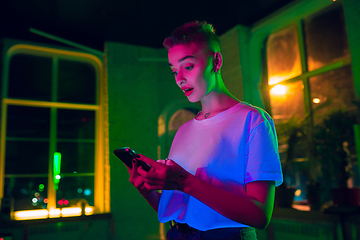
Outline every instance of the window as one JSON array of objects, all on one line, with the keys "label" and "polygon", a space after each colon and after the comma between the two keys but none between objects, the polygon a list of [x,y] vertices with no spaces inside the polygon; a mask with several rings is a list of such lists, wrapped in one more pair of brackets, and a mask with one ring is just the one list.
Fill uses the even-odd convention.
[{"label": "window", "polygon": [[[345,28],[343,13],[341,8],[334,8],[306,18],[299,22],[269,36],[266,47],[266,57],[268,76],[268,81],[271,111],[276,125],[280,125],[286,122],[293,117],[300,119],[311,113],[320,121],[321,115],[332,110],[343,109],[351,110],[355,107],[351,101],[354,97],[354,90],[352,74],[350,66],[350,57]],[[314,110],[320,105],[326,102],[333,101],[337,103],[324,107],[321,111]]]},{"label": "window", "polygon": [[0,177],[0,197],[12,199],[13,219],[27,219],[66,216],[74,216],[84,214],[100,213],[105,211],[104,202],[104,155],[102,133],[102,100],[100,82],[102,74],[102,63],[94,56],[87,54],[27,45],[15,45],[8,50],[8,54],[3,82],[3,108],[1,134],[1,154],[0,169],[4,169]]},{"label": "window", "polygon": [[[289,132],[289,127],[301,123],[306,123],[310,128],[315,124],[319,124],[330,111],[341,110],[352,111],[356,107],[352,102],[355,97],[354,85],[352,76],[350,55],[342,7],[334,7],[305,18],[286,28],[272,34],[268,38],[266,45],[266,61],[268,76],[266,85],[269,92],[270,110],[278,130],[280,156],[283,162],[286,158],[286,152],[288,148]],[[298,161],[306,161],[308,156],[306,151],[297,151],[294,155]]]}]

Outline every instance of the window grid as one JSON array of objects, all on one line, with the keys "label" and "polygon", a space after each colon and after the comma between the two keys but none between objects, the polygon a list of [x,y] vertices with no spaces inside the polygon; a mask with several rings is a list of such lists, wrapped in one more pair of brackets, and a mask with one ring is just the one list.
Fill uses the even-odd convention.
[{"label": "window grid", "polygon": [[[88,54],[78,53],[55,49],[51,49],[28,45],[14,45],[14,46],[7,51],[8,55],[4,65],[3,91],[1,133],[0,175],[0,200],[4,195],[4,183],[5,177],[21,177],[16,174],[4,175],[5,171],[4,167],[5,161],[5,141],[29,140],[34,141],[48,141],[49,139],[42,138],[38,139],[34,138],[6,138],[6,130],[7,106],[12,105],[50,108],[52,113],[51,120],[53,125],[50,136],[50,143],[53,142],[49,152],[49,167],[48,178],[48,197],[53,200],[47,206],[48,211],[56,207],[56,198],[52,176],[52,155],[56,148],[56,142],[92,142],[96,145],[102,142],[102,134],[98,134],[103,128],[102,124],[103,120],[101,104],[102,87],[99,83],[102,73],[102,62],[97,58]],[[10,58],[17,53],[41,56],[51,56],[53,60],[52,69],[53,67],[52,76],[53,85],[52,92],[52,102],[14,99],[7,98],[8,80],[8,73]],[[57,103],[57,90],[58,62],[59,56],[65,59],[70,58],[89,63],[95,68],[96,76],[96,105],[87,104]],[[57,109],[70,109],[93,110],[95,113],[95,123],[96,131],[94,140],[84,139],[66,139],[62,138],[56,139],[56,131]],[[76,176],[94,176],[94,190],[96,194],[94,194],[94,203],[96,212],[102,212],[110,207],[104,206],[104,197],[99,197],[104,195],[103,184],[104,186],[104,174],[101,170],[104,166],[104,157],[103,146],[95,147],[94,173],[80,173]],[[40,177],[45,174],[26,174],[32,177]],[[60,174],[63,176],[69,176],[69,174]]]},{"label": "window grid", "polygon": [[[285,84],[292,83],[298,81],[302,81],[304,86],[303,92],[302,92],[304,100],[304,116],[308,116],[309,120],[308,122],[309,132],[308,137],[308,141],[312,142],[314,137],[312,137],[314,126],[314,112],[312,106],[311,92],[310,85],[310,78],[319,75],[335,70],[343,68],[351,65],[351,55],[344,56],[339,60],[326,64],[319,68],[309,71],[307,61],[307,54],[305,44],[305,38],[304,19],[300,19],[295,22],[296,25],[298,40],[299,51],[302,71],[301,75],[292,78],[286,79],[280,82],[273,85],[269,85],[268,82],[269,76],[268,78],[267,64],[263,64],[267,71],[263,71],[266,75],[263,80],[264,84],[265,84],[264,89],[266,100],[270,102],[265,105],[269,107],[269,112],[272,113],[271,109],[270,98],[270,90],[278,84]],[[314,161],[309,161],[310,175],[314,179],[316,175],[316,166]],[[287,145],[279,142],[279,151],[281,155],[287,151]],[[265,50],[264,62],[267,63],[267,56]],[[330,11],[337,7],[327,9]],[[311,154],[315,149],[310,149]],[[312,147],[313,147],[313,144],[308,144]],[[304,160],[308,161],[306,157]]]}]

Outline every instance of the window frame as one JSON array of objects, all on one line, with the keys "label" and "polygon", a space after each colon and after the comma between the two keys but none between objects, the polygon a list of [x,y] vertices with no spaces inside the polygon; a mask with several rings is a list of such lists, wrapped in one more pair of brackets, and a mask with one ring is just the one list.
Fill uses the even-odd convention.
[{"label": "window frame", "polygon": [[[10,46],[4,54],[3,77],[1,126],[0,147],[0,199],[4,198],[5,168],[6,122],[7,116],[7,106],[12,105],[50,108],[50,111],[55,113],[56,109],[66,109],[89,110],[95,111],[95,132],[94,175],[94,205],[89,214],[110,212],[110,172],[108,150],[108,136],[107,132],[108,127],[107,108],[106,75],[104,75],[103,64],[101,60],[96,56],[87,53],[67,50],[20,43]],[[58,59],[71,60],[87,63],[94,67],[96,78],[96,104],[85,104],[39,101],[15,99],[7,98],[9,79],[9,66],[11,57],[17,54],[23,54],[44,57],[48,57],[52,59],[52,69],[54,69],[52,76],[52,82],[56,81],[58,64]],[[48,188],[48,197],[47,214],[43,213],[43,218],[52,217],[50,212],[56,210],[56,191],[53,189],[52,162],[49,155]],[[56,137],[56,128],[54,133],[50,133],[50,139]],[[50,156],[56,150],[49,147]],[[16,219],[13,211],[10,219]],[[35,215],[27,219],[34,219],[39,217]],[[51,90],[53,93],[57,90],[57,86]],[[59,217],[57,212],[54,216]],[[29,210],[35,212],[38,210]],[[58,118],[51,118],[56,120]]]},{"label": "window frame", "polygon": [[[334,70],[340,69],[352,65],[350,46],[348,43],[350,55],[337,61],[330,63],[311,71],[308,70],[306,48],[305,50],[304,18],[322,14],[335,8],[340,8],[344,11],[342,4],[333,4],[333,5],[326,7],[314,12],[301,16],[294,21],[286,25],[284,25],[272,32],[268,34],[264,40],[265,42],[265,46],[263,56],[263,66],[265,69],[262,76],[262,93],[264,97],[266,109],[271,113],[270,94],[270,90],[275,86],[279,84],[286,84],[298,81],[302,81],[304,88],[302,92],[304,100],[304,116],[309,116],[309,124],[310,134],[314,133],[312,130],[314,127],[314,113],[312,107],[312,103],[310,85],[310,78]],[[302,73],[298,76],[283,80],[282,81],[272,85],[268,85],[267,61],[266,48],[267,44],[266,43],[270,35],[274,34],[295,24],[296,28],[298,40],[298,45],[300,57],[301,69]],[[309,161],[310,167],[310,174],[314,179],[317,174],[316,171],[317,167],[315,165],[314,161]],[[285,152],[288,148],[285,146],[279,146],[279,153]],[[308,159],[301,158],[299,161],[308,161]],[[354,92],[356,91],[356,87],[354,83]],[[344,26],[346,29],[346,23],[344,20]],[[314,139],[310,135],[309,140]],[[348,40],[348,35],[345,36]]]},{"label": "window frame", "polygon": [[[304,107],[305,113],[312,114],[312,110],[310,106],[311,104],[310,91],[309,82],[309,78],[314,77],[312,76],[320,75],[327,72],[351,65],[351,56],[334,62],[323,66],[319,68],[312,71],[308,71],[307,61],[306,56],[305,43],[303,25],[303,19],[301,19],[296,21],[296,26],[298,39],[300,59],[302,72],[299,76],[283,80],[280,82],[272,85],[268,85],[268,84],[264,87],[266,91],[270,91],[272,87],[276,86],[278,84],[285,84],[298,81],[302,81],[304,85],[304,102],[305,106]],[[294,24],[294,23],[287,25],[288,27]],[[277,34],[275,32],[268,35]],[[266,52],[264,55],[266,62]],[[267,73],[265,79],[268,79]],[[280,31],[286,28],[286,27],[279,30]],[[326,9],[329,10],[331,9]],[[266,40],[267,41],[268,37]]]}]

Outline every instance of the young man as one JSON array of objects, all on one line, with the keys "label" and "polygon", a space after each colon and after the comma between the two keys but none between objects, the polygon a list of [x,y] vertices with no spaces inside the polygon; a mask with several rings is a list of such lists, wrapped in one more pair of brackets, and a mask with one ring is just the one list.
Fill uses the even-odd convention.
[{"label": "young man", "polygon": [[[174,138],[168,159],[155,161],[140,154],[139,159],[151,165],[151,171],[145,172],[134,159],[133,168],[129,169],[130,181],[157,212],[160,222],[175,221],[174,225],[167,235],[167,239],[217,239],[256,239],[255,228],[265,229],[271,219],[274,202],[275,187],[283,183],[273,119],[263,110],[238,100],[227,90],[221,77],[222,58],[219,39],[210,24],[197,22],[190,22],[176,29],[171,36],[164,41],[164,45],[168,50],[169,65],[175,77],[176,83],[191,103],[201,101],[202,109],[195,118],[182,125]],[[154,190],[163,190],[161,195]]]}]

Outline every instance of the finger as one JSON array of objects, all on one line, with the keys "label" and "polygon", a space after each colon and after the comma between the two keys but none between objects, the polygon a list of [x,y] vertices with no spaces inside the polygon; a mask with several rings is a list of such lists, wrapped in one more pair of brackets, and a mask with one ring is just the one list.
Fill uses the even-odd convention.
[{"label": "finger", "polygon": [[140,178],[137,178],[133,184],[136,189],[142,189],[145,182]]},{"label": "finger", "polygon": [[149,171],[145,171],[143,167],[140,165],[137,170],[137,173],[144,178],[148,177],[147,174],[148,176],[148,172],[152,171],[152,172],[156,170],[152,167],[151,167]]},{"label": "finger", "polygon": [[161,164],[152,159],[140,154],[139,155],[138,153],[139,157],[138,159],[143,161],[148,164],[152,167],[158,167],[164,164]]},{"label": "finger", "polygon": [[162,182],[154,183],[150,184],[146,182],[144,184],[144,188],[146,188],[148,190],[179,190],[179,185],[177,182],[169,181],[165,182],[167,183]]},{"label": "finger", "polygon": [[165,168],[167,167],[161,164],[160,165],[161,167],[156,168],[152,167],[148,172],[144,170],[141,166],[138,169],[138,174],[142,176],[145,179],[164,179],[165,175],[166,177],[166,173]]},{"label": "finger", "polygon": [[170,159],[166,160],[166,165],[172,166],[173,165],[179,165],[177,163]]},{"label": "finger", "polygon": [[145,182],[144,184],[144,188],[147,190],[161,190],[165,189],[163,187],[163,185],[155,184],[150,184]]},{"label": "finger", "polygon": [[158,160],[155,162],[157,162],[161,164],[166,164],[166,160]]},{"label": "finger", "polygon": [[132,167],[129,172],[130,174],[130,182],[132,182],[134,178],[138,175],[137,171],[138,167],[138,164],[136,160],[133,160],[132,163]]}]

